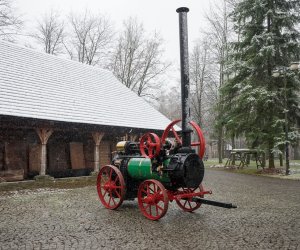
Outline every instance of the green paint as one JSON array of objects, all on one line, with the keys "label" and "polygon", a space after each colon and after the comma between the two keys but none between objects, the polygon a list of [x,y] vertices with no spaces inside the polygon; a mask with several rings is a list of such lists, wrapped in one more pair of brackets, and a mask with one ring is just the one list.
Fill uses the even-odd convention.
[{"label": "green paint", "polygon": [[[139,180],[154,179],[158,180],[162,182],[170,182],[170,179],[169,179],[167,174],[160,175],[156,172],[152,172],[152,164],[150,159],[148,158],[132,158],[128,163],[128,167],[127,169],[130,176],[134,179]],[[169,161],[170,160],[166,160],[165,162],[164,160],[164,165],[168,163]]]}]

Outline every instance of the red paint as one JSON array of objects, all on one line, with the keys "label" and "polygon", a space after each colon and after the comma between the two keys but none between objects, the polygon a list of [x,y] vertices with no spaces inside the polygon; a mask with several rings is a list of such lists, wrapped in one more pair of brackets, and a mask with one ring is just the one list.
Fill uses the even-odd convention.
[{"label": "red paint", "polygon": [[189,188],[182,188],[178,190],[179,194],[175,196],[175,200],[178,206],[183,210],[188,212],[192,212],[199,208],[201,205],[201,203],[195,202],[194,202],[190,199],[193,197],[198,197],[203,198],[204,196],[204,189],[202,185],[202,184],[197,188],[193,189]]},{"label": "red paint", "polygon": [[111,165],[107,165],[103,167],[100,169],[97,179],[97,190],[99,198],[101,202],[106,208],[111,209],[117,209],[122,203],[124,199],[125,193],[125,184],[123,176],[119,169],[116,167]]},{"label": "red paint", "polygon": [[[153,158],[159,155],[160,150],[161,148],[161,144],[159,136],[154,133],[147,133],[143,135],[140,140],[140,151],[143,157],[152,159]],[[147,149],[147,154],[145,150],[145,149]]]},{"label": "red paint", "polygon": [[144,216],[151,220],[157,220],[164,216],[166,213],[168,209],[168,202],[169,204],[168,194],[162,183],[156,180],[151,179],[145,181],[140,184],[138,191],[138,204],[141,211]]},{"label": "red paint", "polygon": [[[198,124],[192,121],[188,122],[190,123],[196,132],[197,138],[198,136],[198,140],[197,142],[193,142],[192,141],[191,146],[195,146],[198,147],[199,151],[199,155],[201,159],[203,158],[205,151],[205,139],[203,135],[203,133],[201,129],[198,125]],[[181,121],[180,119],[172,121],[169,125],[168,125],[164,131],[161,141],[163,145],[164,144],[166,139],[167,138],[170,131],[172,130],[172,132],[178,143],[182,144],[182,141],[177,132],[175,131],[174,126],[176,124],[180,122]]]}]

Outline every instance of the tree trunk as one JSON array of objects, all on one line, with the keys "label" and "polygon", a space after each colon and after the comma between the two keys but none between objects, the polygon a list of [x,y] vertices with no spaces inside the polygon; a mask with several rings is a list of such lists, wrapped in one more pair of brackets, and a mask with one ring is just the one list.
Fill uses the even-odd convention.
[{"label": "tree trunk", "polygon": [[250,163],[251,157],[248,153],[246,156],[246,164],[249,165]]},{"label": "tree trunk", "polygon": [[275,168],[274,160],[274,156],[273,153],[269,152],[269,168]]},{"label": "tree trunk", "polygon": [[[235,137],[236,136],[232,135],[231,140],[232,145],[232,149],[235,149],[236,145],[235,147]],[[235,165],[235,155],[232,155],[232,165]]]},{"label": "tree trunk", "polygon": [[223,127],[220,127],[219,129],[218,144],[218,152],[219,162],[220,164],[223,163]]},{"label": "tree trunk", "polygon": [[300,151],[299,144],[299,140],[297,140],[296,145],[294,147],[294,160],[300,160]]},{"label": "tree trunk", "polygon": [[273,142],[271,141],[269,141],[269,146],[268,150],[269,158],[269,168],[275,168],[274,159],[274,154],[272,152],[273,146]]},{"label": "tree trunk", "polygon": [[261,163],[262,161],[261,166],[263,168],[265,168],[266,164],[266,157],[265,152],[262,152],[261,159]]}]

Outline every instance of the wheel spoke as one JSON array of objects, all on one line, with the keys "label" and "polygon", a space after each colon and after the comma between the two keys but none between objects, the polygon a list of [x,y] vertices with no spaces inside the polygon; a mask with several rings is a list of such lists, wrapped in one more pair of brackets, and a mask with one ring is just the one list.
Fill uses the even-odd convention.
[{"label": "wheel spoke", "polygon": [[189,200],[185,200],[184,205],[185,207],[186,205],[188,201]]},{"label": "wheel spoke", "polygon": [[160,214],[158,212],[158,205],[155,206],[156,210],[156,215]]},{"label": "wheel spoke", "polygon": [[149,209],[150,204],[147,204],[144,208],[145,212],[147,209],[148,207]]},{"label": "wheel spoke", "polygon": [[157,204],[156,203],[156,207],[162,211],[163,211],[163,208]]},{"label": "wheel spoke", "polygon": [[119,181],[119,177],[117,175],[116,178],[114,180],[114,184],[118,183],[116,182]]},{"label": "wheel spoke", "polygon": [[113,170],[111,168],[109,175],[109,179],[112,180],[112,174]]},{"label": "wheel spoke", "polygon": [[150,148],[149,147],[148,154],[149,158],[152,159],[153,155],[152,149]]},{"label": "wheel spoke", "polygon": [[149,154],[151,152],[152,154],[153,148],[154,148],[152,144],[149,144],[148,149],[149,153],[148,151]]},{"label": "wheel spoke", "polygon": [[110,204],[112,197],[111,193],[109,191],[109,198],[108,205],[110,205]]},{"label": "wheel spoke", "polygon": [[108,173],[109,169],[106,167],[104,168],[105,172],[105,177],[108,178],[109,178],[109,171]]},{"label": "wheel spoke", "polygon": [[112,198],[112,202],[113,200],[114,205],[116,205],[116,202],[113,196]]},{"label": "wheel spoke", "polygon": [[104,183],[108,182],[109,180],[108,176],[106,174],[105,177],[104,175],[102,179]]},{"label": "wheel spoke", "polygon": [[145,194],[146,197],[148,193],[147,190],[146,191],[144,186],[143,189],[140,191]]},{"label": "wheel spoke", "polygon": [[178,134],[172,125],[172,131],[175,137],[178,142],[178,143],[182,144],[182,142]]},{"label": "wheel spoke", "polygon": [[148,193],[151,194],[155,193],[155,192],[152,187],[151,188],[149,184],[148,189]]},{"label": "wheel spoke", "polygon": [[118,190],[114,189],[115,194],[119,197],[117,198],[121,198],[121,195],[116,191]]},{"label": "wheel spoke", "polygon": [[105,190],[105,193],[104,191],[103,197],[107,194],[107,190]]},{"label": "wheel spoke", "polygon": [[147,195],[150,194],[150,190],[149,192],[150,188],[148,184],[147,187]]}]

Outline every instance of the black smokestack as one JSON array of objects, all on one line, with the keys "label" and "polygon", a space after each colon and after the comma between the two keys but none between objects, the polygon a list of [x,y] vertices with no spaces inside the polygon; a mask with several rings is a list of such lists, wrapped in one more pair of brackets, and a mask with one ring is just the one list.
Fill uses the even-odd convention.
[{"label": "black smokestack", "polygon": [[181,76],[181,89],[182,111],[182,144],[183,148],[190,147],[191,143],[191,130],[189,125],[190,117],[190,103],[189,94],[190,90],[189,81],[189,64],[188,41],[187,18],[187,12],[189,12],[189,9],[185,7],[181,7],[176,10],[177,13],[179,13],[179,27],[180,49],[180,54]]}]

